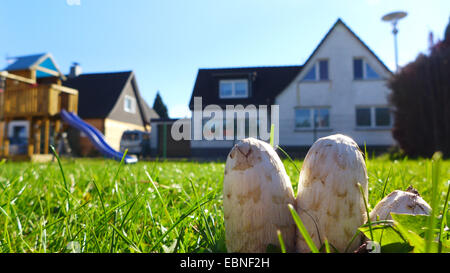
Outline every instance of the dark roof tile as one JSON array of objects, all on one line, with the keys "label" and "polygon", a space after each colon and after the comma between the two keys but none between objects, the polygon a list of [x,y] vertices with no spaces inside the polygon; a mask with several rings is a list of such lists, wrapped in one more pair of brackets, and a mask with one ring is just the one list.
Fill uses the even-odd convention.
[{"label": "dark roof tile", "polygon": [[[259,105],[269,105],[273,103],[276,96],[286,88],[287,86],[301,70],[302,66],[269,66],[265,67],[251,67],[229,68],[207,69],[199,69],[197,77],[189,106],[192,111],[193,107],[193,97],[202,97],[203,101],[204,107],[208,104],[216,104],[221,106],[241,104],[244,105],[252,104]],[[250,94],[249,98],[239,99],[219,99],[219,79],[235,79],[244,78],[249,79],[250,86],[249,90]]]},{"label": "dark roof tile", "polygon": [[83,119],[90,118],[106,118],[116,103],[132,72],[131,70],[126,72],[103,73],[87,74],[82,74],[75,78],[69,78],[62,84],[65,86],[76,89],[79,91],[78,115]]}]

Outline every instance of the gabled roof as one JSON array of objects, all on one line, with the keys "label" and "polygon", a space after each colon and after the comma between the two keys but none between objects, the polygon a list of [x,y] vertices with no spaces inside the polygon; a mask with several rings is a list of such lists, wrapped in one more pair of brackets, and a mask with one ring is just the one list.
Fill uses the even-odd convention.
[{"label": "gabled roof", "polygon": [[79,90],[78,115],[82,118],[106,118],[114,107],[126,84],[132,74],[132,71],[127,71],[125,72],[102,73],[88,74],[82,74],[74,78],[69,78],[62,84],[65,86]]},{"label": "gabled roof", "polygon": [[53,76],[45,72],[55,73],[56,72],[58,76],[64,77],[56,63],[53,58],[51,54],[47,53],[42,53],[38,54],[21,56],[9,58],[10,63],[11,61],[13,62],[3,69],[6,71],[14,72],[13,71],[26,70],[37,69],[37,77]]},{"label": "gabled roof", "polygon": [[22,70],[28,69],[35,65],[40,59],[46,55],[46,53],[40,53],[42,54],[37,54],[31,55],[8,58],[11,63],[5,68],[3,70],[9,71],[13,71]]},{"label": "gabled roof", "polygon": [[[221,106],[241,104],[244,105],[250,104],[261,105],[268,105],[272,103],[277,95],[283,91],[284,89],[301,70],[302,66],[270,66],[266,67],[251,67],[229,68],[199,69],[194,88],[189,105],[190,109],[193,110],[193,97],[202,97],[204,104],[216,104]],[[225,78],[234,79],[239,79],[244,78],[249,80],[249,98],[235,99],[219,99],[218,81]]]},{"label": "gabled roof", "polygon": [[[109,116],[127,83],[128,83],[131,79],[135,89],[137,88],[133,71],[127,71],[123,72],[98,73],[88,74],[82,74],[74,78],[68,78],[62,85],[72,88],[77,89],[79,93],[78,110],[78,114],[82,119],[93,118],[105,118]],[[136,90],[136,98],[141,112],[144,123],[148,124],[152,118],[159,118],[158,114],[153,109],[149,107],[145,100],[141,96],[138,90]]]},{"label": "gabled roof", "polygon": [[341,20],[343,19],[338,18],[338,19],[335,23],[330,29],[327,33],[322,39],[312,53],[308,58],[304,64],[303,66],[305,66],[309,63],[312,58],[316,53],[321,46],[327,39],[334,29],[339,25],[341,25],[345,27],[356,39],[363,47],[367,49],[370,54],[374,56],[374,57],[388,72],[392,74],[390,70],[381,60],[361,39]]}]

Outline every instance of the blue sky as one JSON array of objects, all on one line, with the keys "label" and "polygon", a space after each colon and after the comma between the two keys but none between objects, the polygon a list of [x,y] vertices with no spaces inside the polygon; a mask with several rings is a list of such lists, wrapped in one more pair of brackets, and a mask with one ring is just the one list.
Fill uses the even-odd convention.
[{"label": "blue sky", "polygon": [[51,52],[63,72],[68,72],[71,62],[80,62],[84,73],[135,70],[140,91],[151,106],[158,89],[168,107],[170,117],[182,117],[188,114],[188,105],[198,68],[249,66],[302,65],[335,21],[340,17],[393,71],[395,67],[392,30],[390,25],[380,20],[383,15],[391,11],[402,10],[408,12],[408,16],[399,23],[399,64],[403,65],[413,60],[421,52],[426,52],[428,47],[428,32],[433,31],[436,39],[442,37],[450,15],[450,1],[442,0],[419,1],[413,0],[342,0],[338,1],[288,0],[121,0],[0,0],[0,23],[2,31],[0,46],[0,68],[6,67],[5,57]]}]

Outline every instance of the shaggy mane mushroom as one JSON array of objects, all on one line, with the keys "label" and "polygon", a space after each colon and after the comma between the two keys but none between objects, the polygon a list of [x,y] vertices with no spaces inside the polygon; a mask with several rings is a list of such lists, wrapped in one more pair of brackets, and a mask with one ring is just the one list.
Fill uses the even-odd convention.
[{"label": "shaggy mane mushroom", "polygon": [[[324,242],[325,238],[341,253],[345,250],[352,237],[356,234],[357,230],[367,219],[363,197],[358,185],[363,187],[364,198],[368,199],[368,179],[366,167],[363,155],[355,141],[349,137],[338,134],[322,138],[316,141],[307,153],[300,174],[297,199],[297,211],[312,239],[319,249]],[[302,236],[298,231],[296,244],[297,252],[307,252],[311,251]],[[361,238],[357,238],[350,247],[349,252],[357,249],[360,244]]]},{"label": "shaggy mane mushroom", "polygon": [[226,236],[226,244],[228,252],[240,252],[259,253],[266,252],[268,244],[280,246],[277,234],[277,230],[281,231],[287,251],[291,252],[295,250],[295,225],[291,214],[288,208],[288,204],[294,204],[294,195],[290,180],[278,155],[270,145],[262,141],[252,138],[243,140],[234,146],[227,158],[223,186],[223,195],[224,217]]}]

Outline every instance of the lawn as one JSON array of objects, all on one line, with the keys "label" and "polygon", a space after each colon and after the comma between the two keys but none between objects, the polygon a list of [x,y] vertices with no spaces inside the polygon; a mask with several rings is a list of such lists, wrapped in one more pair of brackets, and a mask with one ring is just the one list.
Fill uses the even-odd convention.
[{"label": "lawn", "polygon": [[[7,162],[0,163],[0,252],[197,252],[225,252],[222,198],[222,184],[225,162],[193,162],[187,161],[143,162],[133,165],[121,165],[115,161],[96,159],[65,159],[61,161],[64,177],[57,162],[42,164]],[[367,161],[369,176],[369,203],[372,208],[384,196],[396,189],[405,190],[409,185],[413,185],[430,205],[432,199],[431,160],[407,160],[391,161],[381,158],[374,158]],[[450,176],[450,160],[440,162],[438,199],[439,203],[439,214],[441,216],[448,185],[447,181]],[[285,160],[284,164],[290,177],[296,193],[298,178],[298,172],[294,162],[299,169],[302,162]]]}]

